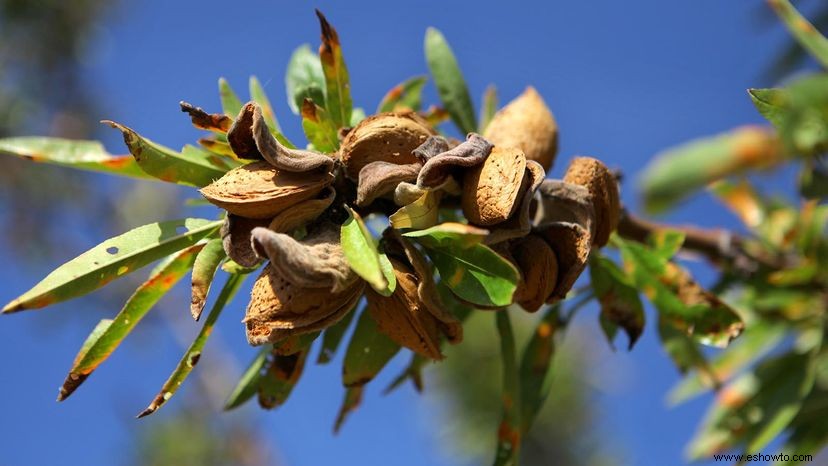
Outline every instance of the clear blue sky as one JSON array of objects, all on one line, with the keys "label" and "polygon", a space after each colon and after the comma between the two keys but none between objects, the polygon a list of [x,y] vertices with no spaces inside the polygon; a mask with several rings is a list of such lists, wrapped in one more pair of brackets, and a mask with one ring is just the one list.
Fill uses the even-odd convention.
[{"label": "clear blue sky", "polygon": [[[166,145],[179,147],[199,136],[176,106],[180,99],[217,111],[216,79],[222,75],[244,93],[249,74],[260,77],[290,138],[301,140],[301,128],[285,103],[283,77],[288,55],[302,42],[318,46],[319,34],[312,7],[320,7],[339,31],[350,72],[354,101],[371,112],[387,89],[405,78],[426,72],[422,50],[423,33],[429,25],[442,30],[454,48],[476,101],[488,83],[497,84],[502,102],[513,98],[528,84],[534,85],[551,105],[561,128],[561,152],[552,176],[559,176],[573,154],[594,155],[626,173],[623,201],[636,208],[634,176],[661,148],[746,123],[761,123],[745,93],[746,88],[762,84],[762,73],[785,35],[780,28],[762,29],[757,12],[764,7],[760,1],[723,2],[719,0],[562,2],[363,2],[167,1],[126,2],[101,28],[87,75],[107,112],[99,116],[122,122]],[[129,341],[66,403],[54,403],[57,390],[81,342],[97,320],[118,310],[87,309],[84,301],[65,303],[46,310],[0,318],[0,465],[84,464],[109,465],[120,461],[135,429],[149,429],[187,396],[187,387],[155,416],[139,421],[132,418],[153,396],[181,354],[173,342],[141,332]],[[408,388],[388,397],[379,397],[377,384],[337,438],[331,435],[331,424],[341,399],[338,366],[310,369],[287,406],[279,411],[255,416],[290,466],[329,464],[402,465],[448,465],[427,425],[437,415]],[[605,373],[624,370],[622,380],[614,378],[598,396],[599,429],[611,435],[628,465],[681,465],[683,447],[695,429],[709,399],[705,399],[668,410],[664,397],[678,375],[656,342],[654,326],[649,323],[644,336],[632,354],[608,352],[604,341],[595,339],[597,364],[589,369],[600,387]],[[45,275],[55,264],[40,263],[21,272],[11,265],[9,251],[0,250],[0,301],[6,303]],[[736,227],[736,220],[708,199],[697,199],[670,216],[671,220]],[[244,361],[254,352],[246,347],[240,319],[244,303],[239,299],[218,324],[223,342]],[[112,151],[122,151],[120,135],[103,129],[101,136]],[[597,327],[595,308],[583,310],[580,325]],[[68,260],[82,250],[64,250],[60,256]],[[89,248],[105,238],[86,238]],[[186,296],[178,295],[185,314]],[[434,101],[434,89],[426,93]]]}]

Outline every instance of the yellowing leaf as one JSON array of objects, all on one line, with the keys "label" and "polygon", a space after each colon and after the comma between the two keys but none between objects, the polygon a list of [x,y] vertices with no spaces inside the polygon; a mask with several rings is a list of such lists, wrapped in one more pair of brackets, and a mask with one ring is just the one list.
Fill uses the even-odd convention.
[{"label": "yellowing leaf", "polygon": [[442,195],[439,191],[433,190],[426,190],[419,198],[412,203],[401,208],[389,217],[390,224],[393,228],[398,229],[410,228],[415,229],[423,229],[428,228],[436,224],[438,220],[439,204]]}]

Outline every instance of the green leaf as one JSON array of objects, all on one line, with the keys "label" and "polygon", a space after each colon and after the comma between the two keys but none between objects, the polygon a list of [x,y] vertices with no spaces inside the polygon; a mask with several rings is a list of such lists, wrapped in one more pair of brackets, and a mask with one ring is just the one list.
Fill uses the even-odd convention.
[{"label": "green leaf", "polygon": [[[385,296],[391,296],[396,285],[396,279],[388,280],[389,273],[384,273],[376,242],[371,233],[358,214],[346,206],[349,216],[341,228],[341,245],[345,256],[352,270],[365,280],[379,293]],[[392,272],[389,277],[395,277]]]},{"label": "green leaf", "polygon": [[334,426],[334,433],[338,433],[350,413],[354,411],[361,403],[364,387],[360,385],[360,386],[347,387],[345,393],[344,398],[336,419]]},{"label": "green leaf", "polygon": [[0,153],[21,158],[35,162],[53,164],[78,169],[142,179],[154,179],[142,170],[131,156],[117,156],[109,154],[100,142],[85,140],[78,140],[44,137],[16,137],[0,139]]},{"label": "green leaf", "polygon": [[353,104],[351,96],[349,77],[338,35],[336,31],[328,22],[319,10],[316,10],[321,29],[322,44],[319,50],[319,56],[325,81],[326,95],[325,108],[330,115],[337,129],[350,126]]},{"label": "green leaf", "polygon": [[271,130],[281,134],[281,129],[270,101],[260,82],[256,76],[251,76],[249,80],[249,91],[251,99],[257,103],[261,107],[263,117],[268,126]]},{"label": "green leaf", "polygon": [[40,308],[86,294],[99,288],[116,279],[175,252],[191,246],[216,231],[223,222],[201,219],[183,219],[145,225],[108,240],[64,264],[51,273],[33,288],[4,307],[2,313],[9,313],[23,310]]},{"label": "green leaf", "polygon": [[112,353],[146,314],[192,267],[197,255],[205,244],[197,244],[176,254],[161,264],[133,294],[116,317],[108,322],[104,329],[100,323],[87,339],[76,357],[70,370],[59,392],[58,402],[68,398]]},{"label": "green leaf", "polygon": [[[723,352],[704,369],[697,370],[689,374],[669,392],[668,399],[671,405],[675,405],[683,402],[709,389],[717,388],[720,383],[728,380],[740,371],[773,350],[782,340],[785,335],[784,327],[759,321],[748,326],[743,334],[727,351]],[[711,377],[712,373],[716,377]]]},{"label": "green leaf", "polygon": [[340,142],[338,136],[337,127],[326,110],[309,100],[305,100],[302,106],[302,127],[308,140],[313,146],[314,149],[321,152],[332,153],[338,150]]},{"label": "green leaf", "polygon": [[198,334],[172,373],[148,407],[136,417],[140,418],[152,414],[164,405],[174,394],[178,390],[200,359],[204,347],[220,314],[226,305],[233,297],[244,280],[245,275],[230,275],[227,280]]},{"label": "green leaf", "polygon": [[798,12],[788,0],[769,0],[769,2],[791,33],[804,48],[826,68],[828,68],[828,40],[804,17]]},{"label": "green leaf", "polygon": [[210,157],[204,156],[192,157],[199,154],[193,152],[185,155],[144,138],[130,128],[111,121],[106,120],[103,122],[121,131],[126,145],[140,167],[147,173],[163,181],[191,186],[202,187],[221,177],[228,171],[228,167],[216,164]]},{"label": "green leaf", "polygon": [[360,123],[360,122],[366,118],[365,110],[359,107],[358,107],[353,109],[351,117],[350,126],[354,127]]},{"label": "green leaf", "polygon": [[441,276],[441,282],[445,283],[457,296],[467,302],[486,307],[499,307],[511,304],[513,295],[520,278],[519,272],[510,262],[485,245],[479,244],[464,248],[458,245],[454,247],[444,241],[446,247],[436,248],[427,248],[428,254]]},{"label": "green leaf", "polygon": [[228,117],[235,118],[240,112],[242,107],[242,103],[237,95],[225,78],[220,78],[218,82],[220,98],[223,111]]},{"label": "green leaf", "polygon": [[415,76],[395,86],[390,90],[386,94],[382,99],[377,109],[377,113],[397,111],[419,111],[422,107],[422,91],[427,81],[427,76]]},{"label": "green leaf", "polygon": [[668,322],[664,315],[658,315],[658,330],[662,346],[679,371],[683,374],[694,368],[700,372],[714,384],[718,384],[718,380],[710,368],[708,363],[700,348],[699,344],[684,332],[679,330]]},{"label": "green leaf", "polygon": [[516,466],[519,460],[521,443],[521,434],[523,427],[521,420],[521,412],[524,406],[521,399],[520,370],[518,366],[514,335],[508,312],[496,312],[496,323],[500,340],[502,371],[502,418],[497,434],[497,449],[493,466]]},{"label": "green leaf", "polygon": [[828,199],[828,169],[807,163],[801,168],[798,182],[799,186],[799,191],[802,196],[809,199],[823,200]]},{"label": "green leaf", "polygon": [[430,361],[417,353],[412,353],[411,360],[404,370],[396,377],[392,381],[384,390],[382,394],[388,394],[400,387],[406,380],[411,380],[414,387],[417,392],[421,393],[423,389],[423,384],[422,369]]},{"label": "green leaf", "polygon": [[616,264],[596,251],[590,255],[590,277],[593,290],[601,305],[601,317],[604,329],[610,343],[612,346],[616,328],[621,327],[627,334],[629,341],[628,349],[631,350],[643,331],[645,322],[644,309],[637,289]]},{"label": "green leaf", "polygon": [[225,403],[224,410],[231,410],[240,406],[250,400],[253,396],[257,394],[261,373],[267,360],[267,356],[272,349],[272,345],[266,345],[260,351],[244,372]]},{"label": "green leaf", "polygon": [[479,128],[478,133],[483,134],[496,113],[498,108],[498,97],[496,87],[493,85],[489,85],[483,95]]},{"label": "green leaf", "polygon": [[706,345],[721,347],[726,347],[745,327],[737,313],[716,296],[700,287],[686,271],[668,260],[669,256],[681,242],[667,239],[661,249],[652,249],[636,242],[623,240],[615,236],[612,241],[619,246],[624,263],[637,288],[643,291],[661,314],[669,320],[670,324]]},{"label": "green leaf", "polygon": [[425,37],[425,54],[427,63],[444,107],[462,133],[468,133],[476,131],[478,127],[474,109],[468,89],[456,59],[450,47],[441,32],[434,28],[428,28]]},{"label": "green leaf", "polygon": [[[725,449],[744,444],[746,454],[754,454],[762,451],[775,438],[781,434],[798,413],[806,396],[811,392],[815,378],[814,356],[810,353],[800,354],[792,352],[761,362],[754,372],[744,375],[723,389],[707,416],[700,431],[691,443],[689,450],[693,459],[706,457]],[[739,425],[740,429],[733,429],[732,425]]]},{"label": "green leaf", "polygon": [[785,114],[789,111],[788,107],[789,103],[788,101],[789,97],[786,89],[776,89],[772,88],[766,89],[751,88],[748,92],[754,105],[761,115],[774,125],[777,129],[784,126]]},{"label": "green leaf", "polygon": [[319,57],[313,52],[308,44],[303,44],[294,51],[288,63],[285,79],[288,104],[293,113],[298,115],[305,99],[309,99],[321,107],[325,108],[325,98],[324,91],[326,84],[325,78]]},{"label": "green leaf", "polygon": [[227,257],[220,238],[216,238],[209,241],[197,256],[193,266],[191,290],[191,314],[196,321],[198,321],[208,296],[210,288],[217,270],[221,262]]},{"label": "green leaf", "polygon": [[560,316],[560,305],[555,305],[547,310],[537,325],[522,356],[519,372],[520,376],[521,399],[521,435],[525,435],[529,430],[542,407],[550,392],[552,375],[551,368],[555,349],[554,338],[559,326]]},{"label": "green leaf", "polygon": [[359,318],[345,354],[343,369],[343,384],[347,387],[355,387],[364,385],[371,381],[382,369],[400,350],[400,346],[379,330],[375,322],[367,312],[362,312]]},{"label": "green leaf", "polygon": [[410,231],[402,235],[406,237],[413,238],[418,242],[424,246],[432,248],[444,248],[458,247],[464,249],[480,243],[488,235],[489,231],[484,229],[465,224],[453,222],[446,222],[426,229]]},{"label": "green leaf", "polygon": [[275,349],[271,354],[271,358],[266,364],[265,370],[262,374],[258,386],[258,398],[260,406],[266,409],[273,409],[282,405],[286,402],[303,372],[305,363],[312,343],[320,332],[315,332],[301,339],[298,351],[292,354],[278,354]]},{"label": "green leaf", "polygon": [[347,313],[340,321],[328,328],[323,332],[323,338],[321,348],[317,360],[317,364],[325,364],[331,361],[351,323],[356,312],[352,311]]},{"label": "green leaf", "polygon": [[775,133],[768,128],[747,126],[711,137],[695,140],[659,153],[645,169],[639,182],[644,199],[646,209],[652,212],[662,212],[713,182],[728,176],[740,174],[752,170],[771,168],[787,160],[787,156]]}]

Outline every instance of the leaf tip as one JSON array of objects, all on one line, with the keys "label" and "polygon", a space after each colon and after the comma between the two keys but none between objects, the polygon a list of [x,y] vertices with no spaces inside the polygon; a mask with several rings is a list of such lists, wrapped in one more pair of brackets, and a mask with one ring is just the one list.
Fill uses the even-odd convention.
[{"label": "leaf tip", "polygon": [[61,402],[63,401],[73,394],[76,389],[88,378],[89,374],[80,374],[71,372],[67,376],[63,384],[60,388],[56,401]]},{"label": "leaf tip", "polygon": [[4,306],[0,312],[0,314],[9,314],[17,312],[25,309],[22,303],[19,299],[15,299],[9,303]]}]

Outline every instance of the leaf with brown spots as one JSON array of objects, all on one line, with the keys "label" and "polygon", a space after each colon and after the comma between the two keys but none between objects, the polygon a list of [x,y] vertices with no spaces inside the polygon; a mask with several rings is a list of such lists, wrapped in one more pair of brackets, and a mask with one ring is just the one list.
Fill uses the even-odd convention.
[{"label": "leaf with brown spots", "polygon": [[264,372],[261,374],[257,389],[259,406],[266,409],[274,409],[285,403],[302,374],[306,360],[310,350],[310,346],[320,332],[316,332],[301,340],[298,350],[290,354],[280,354],[275,347],[264,367]]},{"label": "leaf with brown spots", "polygon": [[340,144],[337,127],[330,115],[327,111],[309,99],[305,99],[301,107],[302,123],[302,127],[308,140],[317,151],[328,153],[336,152]]},{"label": "leaf with brown spots", "polygon": [[232,124],[232,119],[226,115],[222,114],[209,114],[201,108],[193,106],[193,105],[183,101],[179,102],[182,112],[187,113],[191,118],[193,125],[197,128],[226,134]]},{"label": "leaf with brown spots", "polygon": [[628,349],[631,350],[637,340],[643,332],[645,321],[644,309],[636,287],[615,263],[595,250],[590,257],[590,274],[592,287],[597,298],[601,305],[601,325],[611,346],[614,346],[613,342],[618,326],[625,330],[629,339]]},{"label": "leaf with brown spots", "polygon": [[109,322],[104,329],[100,323],[90,335],[77,355],[70,370],[59,392],[58,401],[62,401],[72,394],[100,364],[106,360],[154,305],[192,268],[198,254],[206,245],[196,244],[170,257],[156,268],[147,280],[135,291],[115,318],[104,322]]},{"label": "leaf with brown spots", "polygon": [[95,141],[42,137],[16,137],[0,139],[0,153],[39,163],[46,163],[84,170],[142,179],[154,179],[149,174],[143,171],[132,156],[117,156],[109,154],[99,142]]},{"label": "leaf with brown spots", "polygon": [[494,466],[518,465],[523,428],[521,417],[523,405],[521,398],[521,374],[517,359],[515,339],[508,312],[496,312],[496,323],[500,340],[503,388],[501,396],[502,408],[502,416],[497,435],[497,448],[494,462]]},{"label": "leaf with brown spots", "polygon": [[192,279],[191,313],[193,318],[198,321],[200,317],[216,272],[221,262],[227,257],[221,239],[216,238],[209,241],[197,255],[193,266]]},{"label": "leaf with brown spots", "polygon": [[349,127],[351,123],[351,116],[353,108],[348,71],[345,63],[339,38],[337,33],[320,11],[316,9],[316,14],[320,22],[322,43],[319,49],[319,54],[326,85],[326,97],[325,108],[330,115],[336,130],[340,128]]},{"label": "leaf with brown spots", "polygon": [[173,183],[199,187],[205,186],[224,175],[229,169],[226,165],[217,163],[204,154],[194,157],[195,153],[185,155],[168,148],[142,137],[132,129],[112,121],[104,120],[103,122],[121,131],[126,145],[140,167],[147,173],[161,180]]},{"label": "leaf with brown spots", "polygon": [[791,33],[797,40],[815,59],[821,63],[823,67],[828,68],[828,39],[819,32],[814,25],[798,12],[789,0],[770,0],[768,2],[785,24]]},{"label": "leaf with brown spots", "polygon": [[230,275],[227,280],[202,327],[194,340],[176,367],[171,375],[163,385],[160,391],[147,408],[138,414],[138,418],[144,417],[153,413],[165,404],[179,388],[198,362],[201,356],[204,347],[222,310],[233,297],[244,280],[245,275]]},{"label": "leaf with brown spots", "polygon": [[30,309],[35,309],[84,295],[101,287],[112,281],[162,258],[193,245],[216,231],[223,222],[203,219],[183,219],[145,225],[105,241],[56,269],[34,287],[4,307],[2,313],[10,313]]}]

